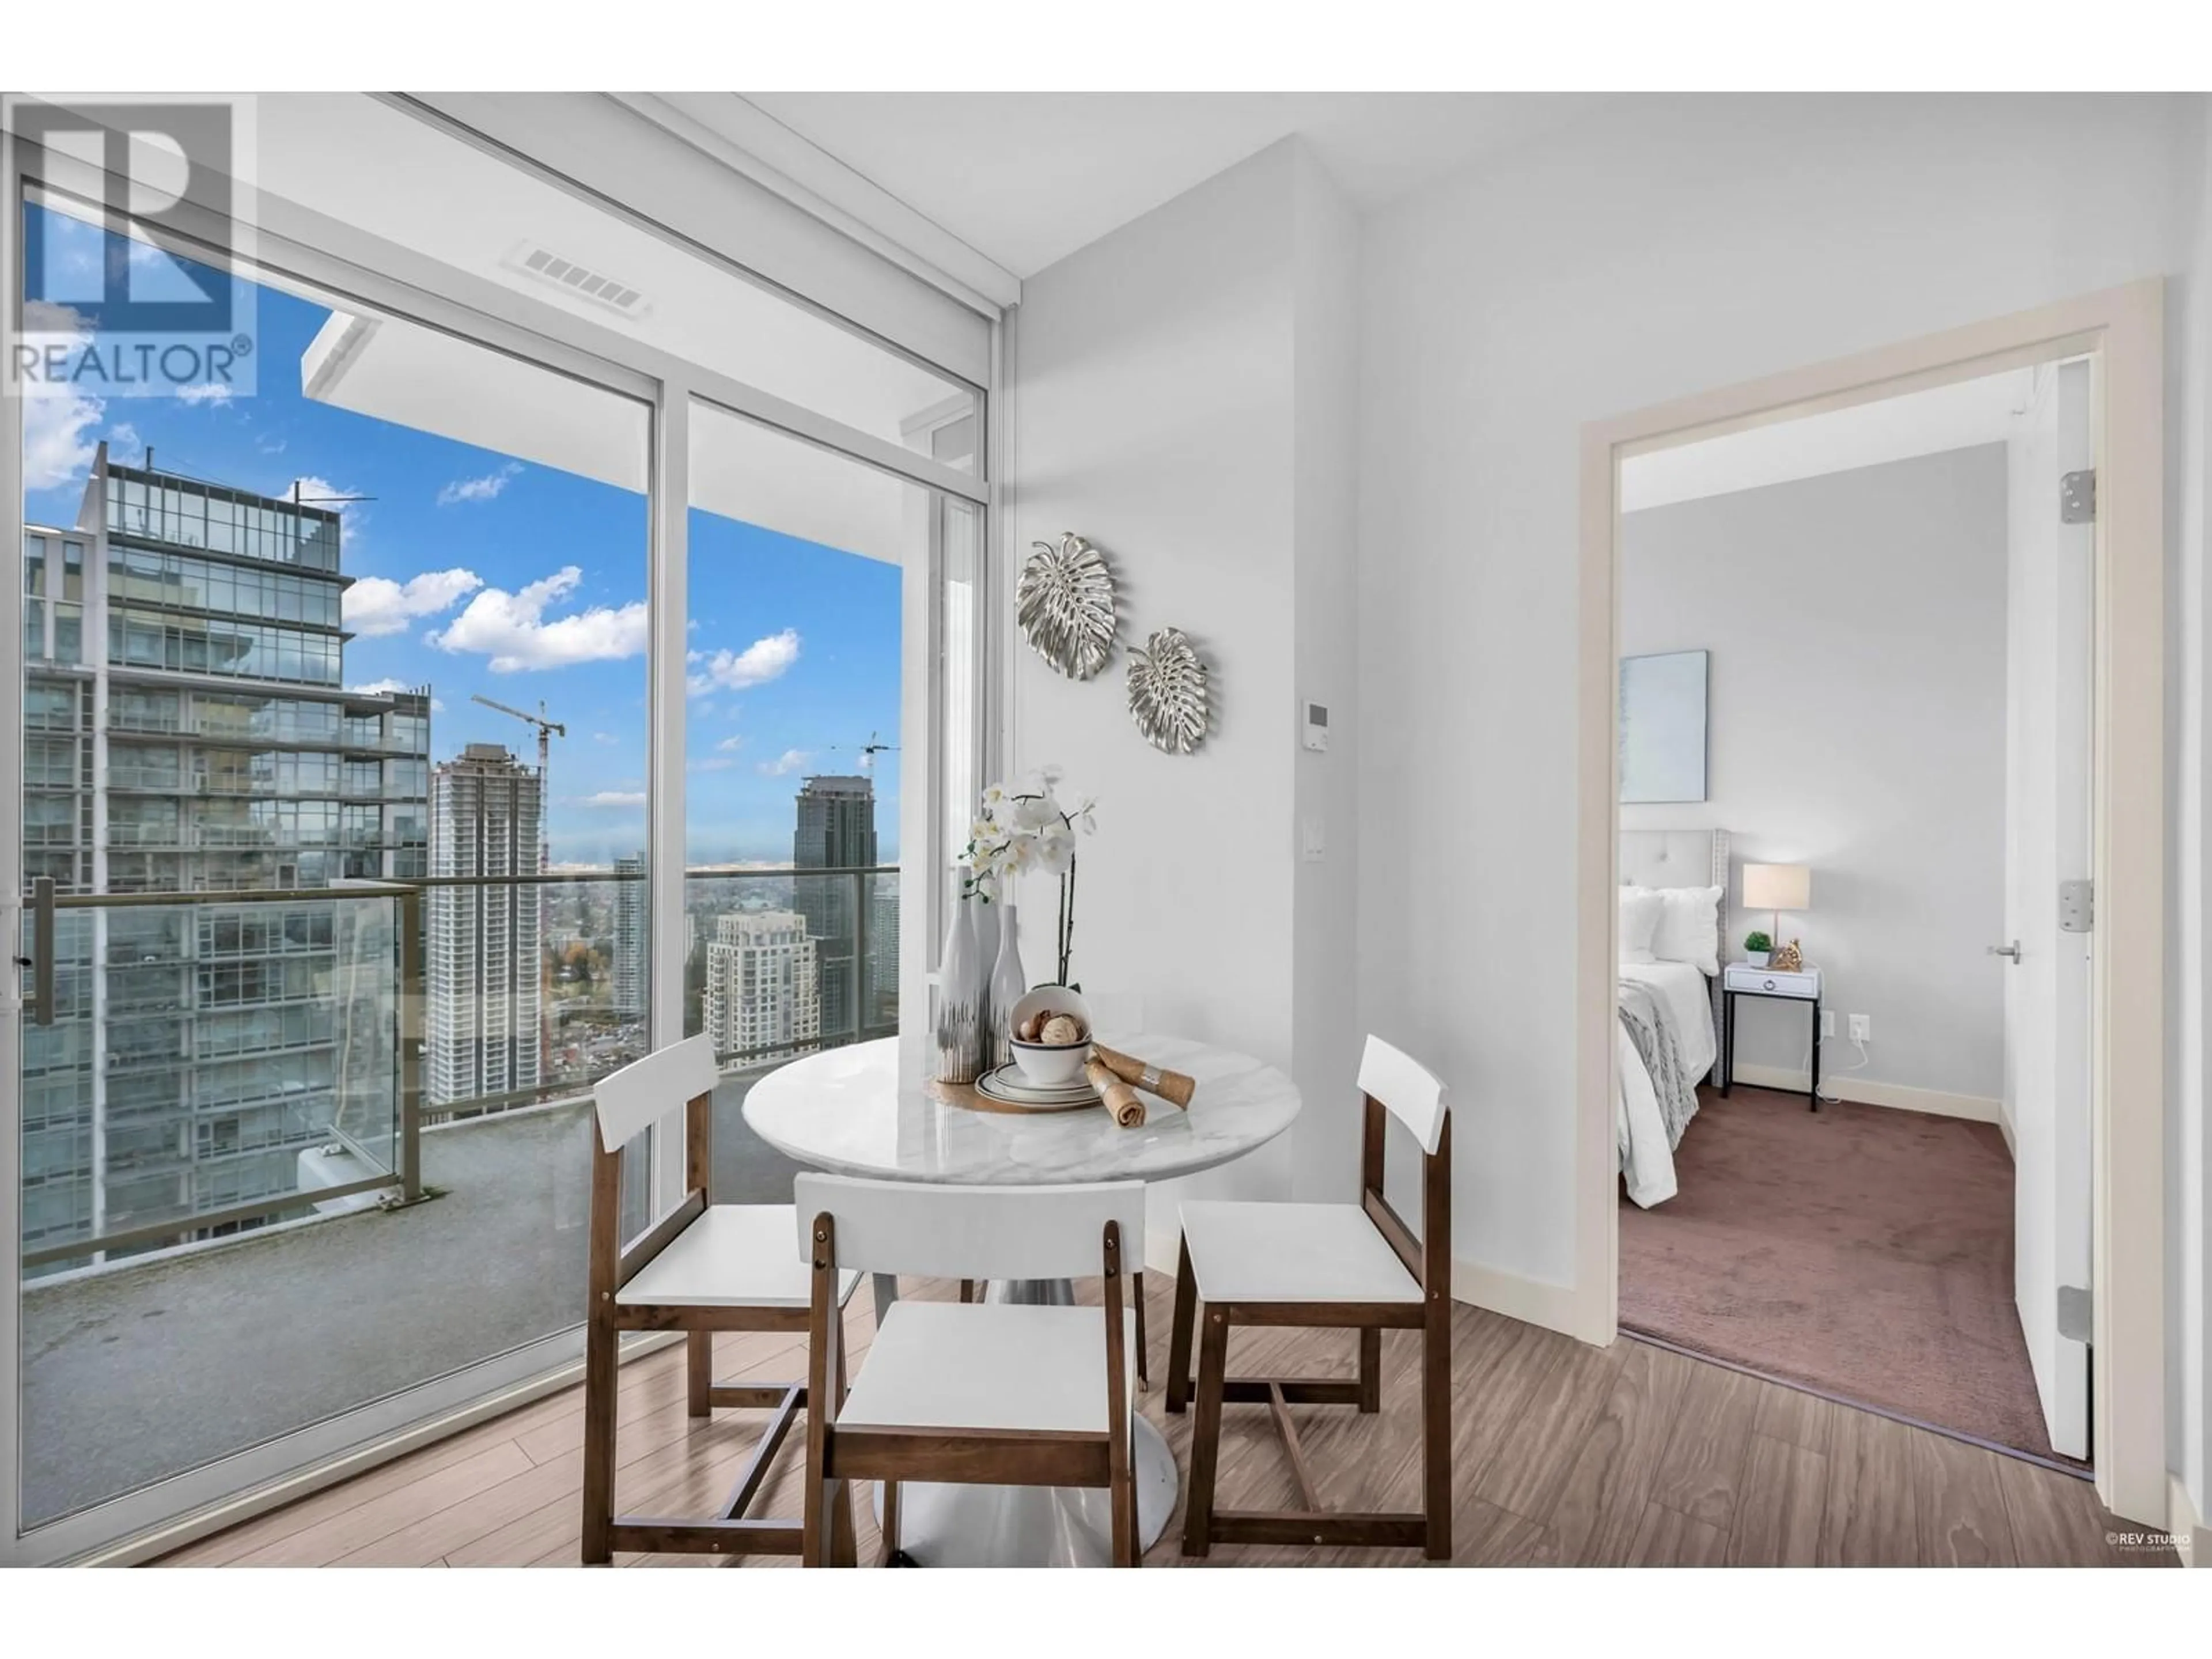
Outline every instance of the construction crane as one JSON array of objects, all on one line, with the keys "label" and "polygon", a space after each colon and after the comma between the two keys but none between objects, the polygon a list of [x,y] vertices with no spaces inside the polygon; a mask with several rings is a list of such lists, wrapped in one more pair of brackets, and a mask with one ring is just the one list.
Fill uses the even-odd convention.
[{"label": "construction crane", "polygon": [[[883,752],[897,752],[900,745],[881,743],[878,732],[872,731],[869,741],[854,750],[860,756],[860,766],[862,772],[872,772],[875,755]],[[830,752],[845,752],[845,745],[830,745]]]},{"label": "construction crane", "polygon": [[[538,738],[538,772],[540,782],[540,841],[538,872],[541,876],[550,872],[550,737],[566,735],[566,725],[548,719],[542,699],[536,715],[477,694],[472,694],[471,701],[536,727]],[[553,1056],[552,1013],[550,999],[541,992],[541,1085],[550,1081]],[[546,905],[548,888],[542,883],[538,889],[540,952],[547,949]]]}]

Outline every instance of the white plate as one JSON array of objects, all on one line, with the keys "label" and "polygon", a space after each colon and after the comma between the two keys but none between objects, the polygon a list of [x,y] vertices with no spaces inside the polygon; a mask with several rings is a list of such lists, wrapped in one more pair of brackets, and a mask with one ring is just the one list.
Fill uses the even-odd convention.
[{"label": "white plate", "polygon": [[1012,1104],[1060,1106],[1097,1103],[1100,1097],[1087,1082],[1066,1087],[1045,1089],[1021,1081],[1018,1067],[1011,1064],[982,1073],[975,1085],[979,1095]]}]

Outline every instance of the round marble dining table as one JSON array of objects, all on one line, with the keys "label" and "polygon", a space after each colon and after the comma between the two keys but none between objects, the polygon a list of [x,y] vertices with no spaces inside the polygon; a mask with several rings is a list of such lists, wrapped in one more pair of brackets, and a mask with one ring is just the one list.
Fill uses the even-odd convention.
[{"label": "round marble dining table", "polygon": [[[754,1084],[742,1108],[747,1125],[769,1145],[800,1164],[842,1175],[952,1184],[1046,1184],[1177,1178],[1229,1163],[1267,1144],[1291,1126],[1302,1102],[1287,1076],[1249,1055],[1181,1037],[1150,1033],[1103,1031],[1101,1042],[1198,1082],[1188,1112],[1147,1094],[1145,1125],[1119,1128],[1102,1106],[1055,1113],[979,1109],[927,1081],[922,1045],[912,1045],[903,1063],[896,1037],[822,1051],[785,1065]],[[902,1489],[901,1545],[910,1559],[929,1565],[1103,1565],[1110,1559],[1110,1518],[1103,1490],[912,1485]],[[1132,1445],[1141,1541],[1149,1547],[1164,1528],[1178,1489],[1173,1457],[1158,1430],[1139,1415]],[[1067,1302],[1073,1287],[1062,1280],[994,1283],[994,1299]],[[894,1276],[876,1275],[873,1286],[879,1318],[898,1294]]]}]

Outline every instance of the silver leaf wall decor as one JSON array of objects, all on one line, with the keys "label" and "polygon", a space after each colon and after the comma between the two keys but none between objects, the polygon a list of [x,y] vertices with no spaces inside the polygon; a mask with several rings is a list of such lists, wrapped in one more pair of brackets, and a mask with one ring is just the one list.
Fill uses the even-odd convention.
[{"label": "silver leaf wall decor", "polygon": [[1016,592],[1018,621],[1026,641],[1060,675],[1086,681],[1109,660],[1118,629],[1114,581],[1104,556],[1079,535],[1067,532],[1055,544],[1039,540],[1020,573]]},{"label": "silver leaf wall decor", "polygon": [[1164,752],[1188,755],[1203,742],[1210,726],[1207,670],[1187,636],[1177,628],[1154,631],[1142,649],[1132,647],[1127,654],[1127,699],[1132,719],[1148,741]]}]

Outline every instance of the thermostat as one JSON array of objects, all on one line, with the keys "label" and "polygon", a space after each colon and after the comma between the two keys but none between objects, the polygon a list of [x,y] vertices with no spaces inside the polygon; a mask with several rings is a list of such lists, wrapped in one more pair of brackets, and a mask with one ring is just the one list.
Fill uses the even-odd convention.
[{"label": "thermostat", "polygon": [[1305,750],[1316,752],[1324,752],[1328,750],[1328,712],[1325,705],[1310,702],[1306,703],[1302,747]]}]

